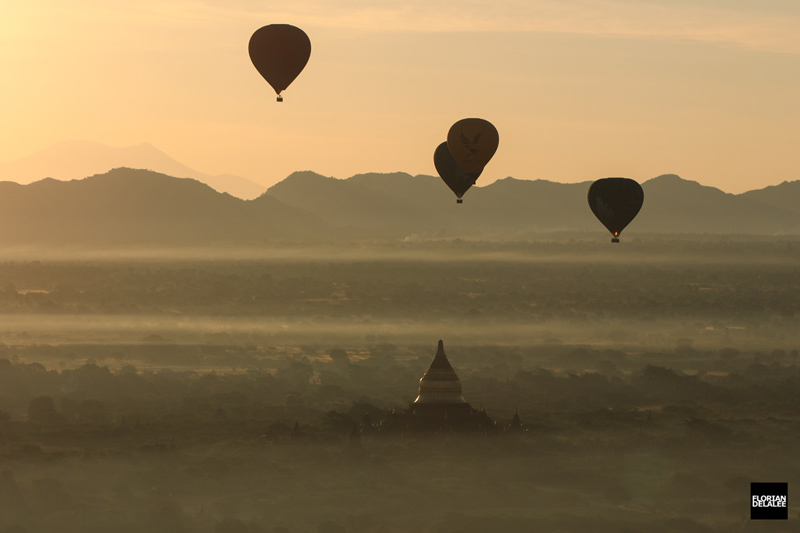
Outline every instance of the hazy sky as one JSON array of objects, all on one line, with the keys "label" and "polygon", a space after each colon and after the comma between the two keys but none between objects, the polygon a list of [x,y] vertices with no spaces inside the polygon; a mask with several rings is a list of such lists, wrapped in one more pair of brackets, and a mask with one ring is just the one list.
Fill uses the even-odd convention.
[{"label": "hazy sky", "polygon": [[[466,117],[484,117],[500,130],[500,146],[478,184],[509,176],[571,182],[621,175],[642,181],[668,172],[734,193],[800,178],[800,2],[794,0],[414,0],[410,1],[304,0],[269,2],[250,0],[0,0],[0,117],[0,161],[16,159],[63,140],[84,139],[122,147],[148,141],[190,167],[209,174],[234,173],[269,186],[298,169],[344,178],[357,173],[401,171],[436,175],[431,156],[453,122]],[[283,104],[252,66],[247,51],[248,38],[260,25],[286,22],[303,28],[313,41],[308,67],[284,94]]]}]

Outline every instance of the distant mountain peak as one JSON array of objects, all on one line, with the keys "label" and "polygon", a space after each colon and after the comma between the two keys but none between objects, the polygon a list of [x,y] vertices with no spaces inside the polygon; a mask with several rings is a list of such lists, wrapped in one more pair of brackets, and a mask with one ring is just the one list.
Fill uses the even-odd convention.
[{"label": "distant mountain peak", "polygon": [[729,194],[715,187],[704,185],[696,181],[685,179],[676,174],[670,174],[663,174],[644,182],[643,185],[647,184],[650,188],[654,185],[658,187],[684,187],[689,186],[698,189],[703,189],[709,191],[716,191],[723,194]]},{"label": "distant mountain peak", "polygon": [[0,236],[0,242],[30,245],[53,243],[64,245],[109,244],[113,245],[155,243],[182,246],[201,244],[263,243],[269,240],[324,235],[324,229],[311,213],[288,206],[273,197],[266,201],[246,201],[214,190],[206,184],[192,178],[176,178],[155,171],[118,167],[104,173],[67,181],[46,178],[27,185],[0,182],[0,226],[7,228]]},{"label": "distant mountain peak", "polygon": [[155,147],[155,146],[150,143],[146,141],[134,146],[139,147],[143,147],[153,149],[158,151],[160,152],[162,152]]},{"label": "distant mountain peak", "polygon": [[[493,182],[494,183],[510,183],[514,182],[525,181],[517,178],[515,178],[511,176],[506,176],[508,177],[498,179]],[[534,180],[537,181],[541,181],[539,180]]]},{"label": "distant mountain peak", "polygon": [[346,181],[336,178],[322,175],[312,171],[305,170],[303,171],[296,171],[292,173],[284,179],[267,189],[267,193],[273,193],[277,190],[319,188],[323,188],[327,190],[341,186]]},{"label": "distant mountain peak", "polygon": [[646,181],[654,182],[658,181],[659,182],[677,182],[690,181],[681,178],[678,174],[669,173],[663,174]]},{"label": "distant mountain peak", "polygon": [[334,177],[326,176],[310,170],[294,171],[285,179],[289,180],[290,179],[294,180],[303,179],[316,179],[335,180],[342,181]]},{"label": "distant mountain peak", "polygon": [[0,180],[7,180],[25,184],[37,181],[45,177],[52,177],[61,181],[84,178],[91,175],[100,174],[119,167],[147,169],[171,176],[192,178],[205,183],[219,192],[225,192],[243,199],[253,199],[264,193],[267,188],[241,177],[230,175],[208,175],[197,171],[177,161],[161,150],[147,142],[125,147],[113,147],[92,141],[80,140],[66,140],[50,146],[36,153],[11,162],[0,163]]},{"label": "distant mountain peak", "polygon": [[373,179],[403,179],[413,177],[411,174],[404,172],[399,171],[395,172],[378,172],[362,173],[356,174],[346,179],[363,179],[366,177]]}]

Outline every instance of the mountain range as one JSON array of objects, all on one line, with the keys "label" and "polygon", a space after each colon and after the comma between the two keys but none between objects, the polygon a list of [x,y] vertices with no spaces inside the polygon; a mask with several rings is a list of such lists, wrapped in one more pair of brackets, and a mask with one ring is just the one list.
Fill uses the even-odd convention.
[{"label": "mountain range", "polygon": [[207,184],[218,192],[226,192],[241,199],[253,199],[264,193],[265,187],[243,177],[225,174],[221,175],[210,175],[199,172],[177,161],[162,151],[148,143],[125,147],[113,147],[98,143],[86,141],[72,140],[58,143],[35,153],[13,161],[0,163],[0,180],[7,180],[25,184],[41,180],[48,177],[63,181],[82,178],[122,167],[151,170],[172,176],[192,178]]},{"label": "mountain range", "polygon": [[[574,231],[595,231],[601,228],[587,206],[586,194],[591,182],[564,184],[541,180],[502,179],[483,187],[473,187],[465,196],[463,204],[457,205],[453,196],[437,177],[397,173],[357,175],[345,180],[327,178],[308,172],[297,172],[270,188],[266,193],[288,205],[312,212],[328,225],[395,237],[413,233],[473,236],[531,232]],[[643,182],[645,201],[642,210],[625,232],[764,234],[800,234],[800,182],[785,182],[780,185],[736,195],[668,174]]]},{"label": "mountain range", "polygon": [[[248,245],[282,241],[324,241],[335,239],[472,238],[525,238],[526,234],[560,231],[601,233],[605,231],[587,207],[586,193],[590,183],[563,184],[542,180],[530,181],[507,178],[482,187],[475,186],[465,195],[463,204],[456,204],[454,196],[438,177],[398,173],[357,175],[347,179],[334,179],[310,172],[295,172],[257,198],[248,201],[220,192],[194,179],[173,177],[151,171],[120,168],[71,182],[46,179],[25,185],[0,181],[0,244],[10,245],[62,244],[66,245],[145,244],[168,245]],[[646,199],[640,213],[623,234],[623,240],[644,233],[689,233],[777,235],[800,235],[800,180],[735,195],[672,175],[663,175],[642,183]]]}]

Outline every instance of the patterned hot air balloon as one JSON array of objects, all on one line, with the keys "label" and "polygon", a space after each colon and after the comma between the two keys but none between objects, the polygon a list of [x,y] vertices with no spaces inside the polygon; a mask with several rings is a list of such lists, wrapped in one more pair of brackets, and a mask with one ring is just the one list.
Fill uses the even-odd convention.
[{"label": "patterned hot air balloon", "polygon": [[499,142],[499,135],[496,128],[488,121],[478,118],[468,118],[457,121],[450,129],[447,138],[447,145],[453,157],[460,167],[468,174],[480,174],[485,166],[496,152]]}]

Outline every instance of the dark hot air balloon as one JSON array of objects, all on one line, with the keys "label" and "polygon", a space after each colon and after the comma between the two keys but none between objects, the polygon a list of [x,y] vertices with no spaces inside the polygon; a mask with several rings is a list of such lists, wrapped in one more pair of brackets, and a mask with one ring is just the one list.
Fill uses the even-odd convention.
[{"label": "dark hot air balloon", "polygon": [[273,88],[278,96],[277,101],[282,102],[281,92],[286,89],[304,68],[309,59],[311,51],[311,42],[304,31],[294,26],[286,24],[271,24],[258,29],[252,36],[249,42],[249,51],[250,57],[256,69]]},{"label": "dark hot air balloon", "polygon": [[485,166],[496,152],[499,142],[499,135],[495,127],[489,122],[483,119],[475,118],[468,118],[457,121],[450,129],[447,138],[447,145],[453,157],[459,166],[468,174],[480,174]]},{"label": "dark hot air balloon", "polygon": [[462,203],[462,196],[475,182],[482,172],[468,174],[457,163],[450,152],[447,142],[442,142],[436,149],[434,155],[434,164],[437,171],[441,178],[454,193],[457,197],[457,203]]},{"label": "dark hot air balloon", "polygon": [[631,179],[615,177],[616,178],[606,178],[598,180],[591,185],[588,191],[588,200],[591,210],[600,221],[613,235],[612,242],[618,244],[621,231],[633,220],[640,210],[643,204],[644,196],[642,188],[637,182]]}]

